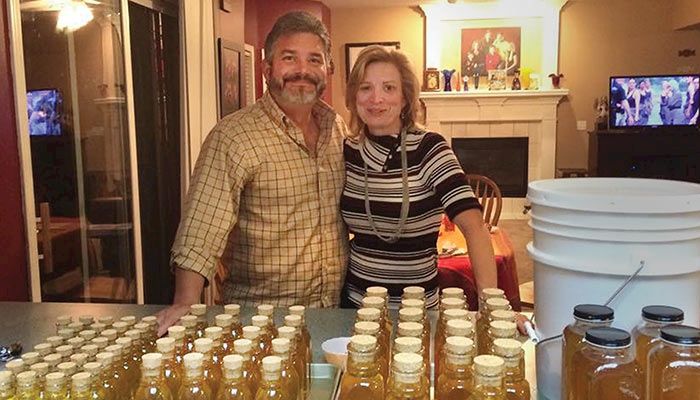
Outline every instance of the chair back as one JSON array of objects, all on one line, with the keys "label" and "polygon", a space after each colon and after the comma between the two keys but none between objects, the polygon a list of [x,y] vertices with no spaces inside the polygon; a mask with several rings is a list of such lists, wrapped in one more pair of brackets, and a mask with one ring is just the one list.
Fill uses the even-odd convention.
[{"label": "chair back", "polygon": [[501,192],[497,184],[492,180],[486,176],[475,174],[467,174],[466,177],[469,184],[483,209],[484,222],[491,227],[497,226],[500,216],[502,208],[502,197]]}]

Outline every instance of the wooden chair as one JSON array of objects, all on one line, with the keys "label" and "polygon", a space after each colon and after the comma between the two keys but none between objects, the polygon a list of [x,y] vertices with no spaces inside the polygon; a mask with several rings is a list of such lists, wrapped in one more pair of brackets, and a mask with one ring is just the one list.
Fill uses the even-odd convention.
[{"label": "wooden chair", "polygon": [[502,197],[500,189],[495,182],[486,176],[475,174],[466,174],[467,180],[483,209],[484,221],[490,227],[488,228],[497,226],[500,216],[502,208]]}]

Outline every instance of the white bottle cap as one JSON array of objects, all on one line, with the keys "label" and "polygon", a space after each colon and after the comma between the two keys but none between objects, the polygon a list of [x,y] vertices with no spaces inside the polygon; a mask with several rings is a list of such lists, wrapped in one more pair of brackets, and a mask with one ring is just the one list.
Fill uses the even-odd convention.
[{"label": "white bottle cap", "polygon": [[420,337],[423,332],[423,324],[415,322],[402,322],[398,324],[398,336]]},{"label": "white bottle cap", "polygon": [[193,315],[197,316],[201,316],[205,315],[207,310],[207,306],[204,304],[192,304],[190,307],[190,313]]},{"label": "white bottle cap", "polygon": [[252,340],[256,339],[260,335],[261,331],[260,327],[256,326],[244,326],[242,329],[242,333],[244,338]]},{"label": "white bottle cap", "polygon": [[207,338],[199,338],[194,341],[194,345],[195,351],[201,353],[205,354],[210,352],[211,351],[213,346],[213,342],[211,339]]},{"label": "white bottle cap", "polygon": [[142,363],[144,368],[151,369],[159,368],[161,366],[162,358],[162,354],[158,353],[147,353],[142,356]]},{"label": "white bottle cap", "polygon": [[394,355],[393,360],[394,366],[398,371],[409,374],[419,372],[423,365],[423,359],[421,355],[413,353],[399,353]]},{"label": "white bottle cap", "polygon": [[234,371],[242,369],[243,359],[242,355],[237,354],[231,354],[223,357],[223,364],[225,369]]},{"label": "white bottle cap", "polygon": [[269,323],[269,317],[268,317],[264,315],[256,315],[251,318],[251,319],[253,326],[262,327],[266,327]]},{"label": "white bottle cap", "polygon": [[186,328],[192,328],[196,327],[197,321],[197,316],[193,315],[186,315],[181,317],[179,321],[181,326],[182,325]]},{"label": "white bottle cap", "polygon": [[276,356],[265,356],[262,361],[262,368],[264,372],[273,373],[281,370],[281,363],[282,361],[280,357]]},{"label": "white bottle cap", "polygon": [[407,307],[399,310],[399,320],[402,322],[418,322],[422,321],[424,317],[424,313],[422,308],[417,308]]},{"label": "white bottle cap", "polygon": [[233,345],[234,349],[235,352],[239,354],[246,353],[250,352],[252,349],[252,341],[248,339],[242,338],[234,341]]},{"label": "white bottle cap", "polygon": [[500,375],[503,371],[504,365],[504,361],[501,357],[490,355],[480,355],[474,358],[474,368],[476,372],[481,375],[491,376],[495,376]]},{"label": "white bottle cap", "polygon": [[229,314],[220,314],[215,316],[215,322],[216,326],[224,328],[228,328],[232,325],[233,321],[233,316]]},{"label": "white bottle cap", "polygon": [[420,353],[422,348],[422,340],[416,337],[397,337],[394,341],[394,351],[400,353]]},{"label": "white bottle cap", "polygon": [[370,308],[361,308],[357,310],[357,316],[358,320],[363,321],[370,321],[377,322],[381,317],[381,310],[376,308]]},{"label": "white bottle cap", "polygon": [[273,306],[269,304],[261,304],[257,306],[257,313],[260,315],[264,315],[270,317],[272,317],[274,313],[274,306]]},{"label": "white bottle cap", "polygon": [[295,327],[287,326],[283,326],[278,329],[278,336],[282,338],[286,338],[291,340],[295,338],[297,333],[297,329]]},{"label": "white bottle cap", "polygon": [[107,346],[105,349],[106,352],[109,352],[113,354],[115,358],[121,357],[124,350],[123,346],[119,344],[115,344],[113,345]]},{"label": "white bottle cap", "polygon": [[415,286],[408,286],[403,289],[403,299],[421,299],[421,300],[425,298],[425,290],[423,287]]},{"label": "white bottle cap", "polygon": [[174,351],[175,345],[175,338],[169,337],[164,337],[156,340],[156,345],[158,352],[163,353],[169,353],[173,351]]},{"label": "white bottle cap", "polygon": [[231,315],[235,317],[239,316],[240,314],[240,310],[241,308],[239,304],[228,304],[224,305],[224,313]]},{"label": "white bottle cap", "polygon": [[361,335],[363,334],[375,336],[380,332],[380,326],[377,322],[367,321],[361,321],[354,324],[354,333]]},{"label": "white bottle cap", "polygon": [[303,321],[301,316],[291,314],[293,315],[288,315],[284,317],[285,325],[295,327],[299,327],[301,326]]},{"label": "white bottle cap", "polygon": [[375,297],[379,297],[385,299],[388,297],[388,290],[386,287],[380,286],[371,286],[366,289],[366,296]]},{"label": "white bottle cap", "polygon": [[192,352],[184,355],[183,360],[185,369],[194,369],[201,368],[203,362],[204,356],[202,353],[196,352]]},{"label": "white bottle cap", "polygon": [[463,336],[468,337],[473,335],[474,326],[470,321],[459,319],[452,319],[447,321],[445,329],[447,336]]},{"label": "white bottle cap", "polygon": [[179,325],[176,325],[172,326],[167,329],[168,333],[168,337],[171,337],[177,340],[179,340],[184,338],[186,328],[183,326]]},{"label": "white bottle cap", "polygon": [[289,339],[283,338],[276,338],[271,341],[273,352],[278,354],[287,353],[290,351],[291,344]]},{"label": "white bottle cap", "polygon": [[450,336],[446,338],[446,349],[448,353],[460,355],[464,355],[470,353],[474,347],[474,343],[472,339],[462,336]]}]

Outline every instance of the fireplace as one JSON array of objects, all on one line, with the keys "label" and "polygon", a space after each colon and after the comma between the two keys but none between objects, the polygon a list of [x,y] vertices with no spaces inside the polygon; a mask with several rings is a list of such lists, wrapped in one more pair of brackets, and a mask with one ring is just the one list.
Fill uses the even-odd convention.
[{"label": "fireplace", "polygon": [[493,180],[499,187],[503,197],[524,197],[527,191],[528,175],[528,137],[513,137],[509,138],[452,138],[452,149],[466,174],[478,174],[486,176]]}]

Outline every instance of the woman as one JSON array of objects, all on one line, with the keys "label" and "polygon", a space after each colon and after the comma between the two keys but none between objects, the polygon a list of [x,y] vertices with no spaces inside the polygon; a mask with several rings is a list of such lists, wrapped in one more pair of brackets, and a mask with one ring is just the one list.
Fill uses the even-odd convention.
[{"label": "woman", "polygon": [[426,289],[426,305],[430,307],[437,305],[439,297],[436,242],[443,212],[460,228],[467,240],[478,289],[496,286],[496,268],[488,231],[484,225],[480,207],[454,154],[443,137],[436,133],[425,131],[415,124],[418,107],[419,83],[406,56],[399,52],[373,45],[360,53],[348,80],[346,102],[351,114],[351,129],[354,135],[345,141],[346,181],[341,201],[341,214],[354,236],[342,302],[344,306],[359,306],[368,286],[381,285],[389,289],[390,305],[396,307],[405,286],[416,285]]}]

